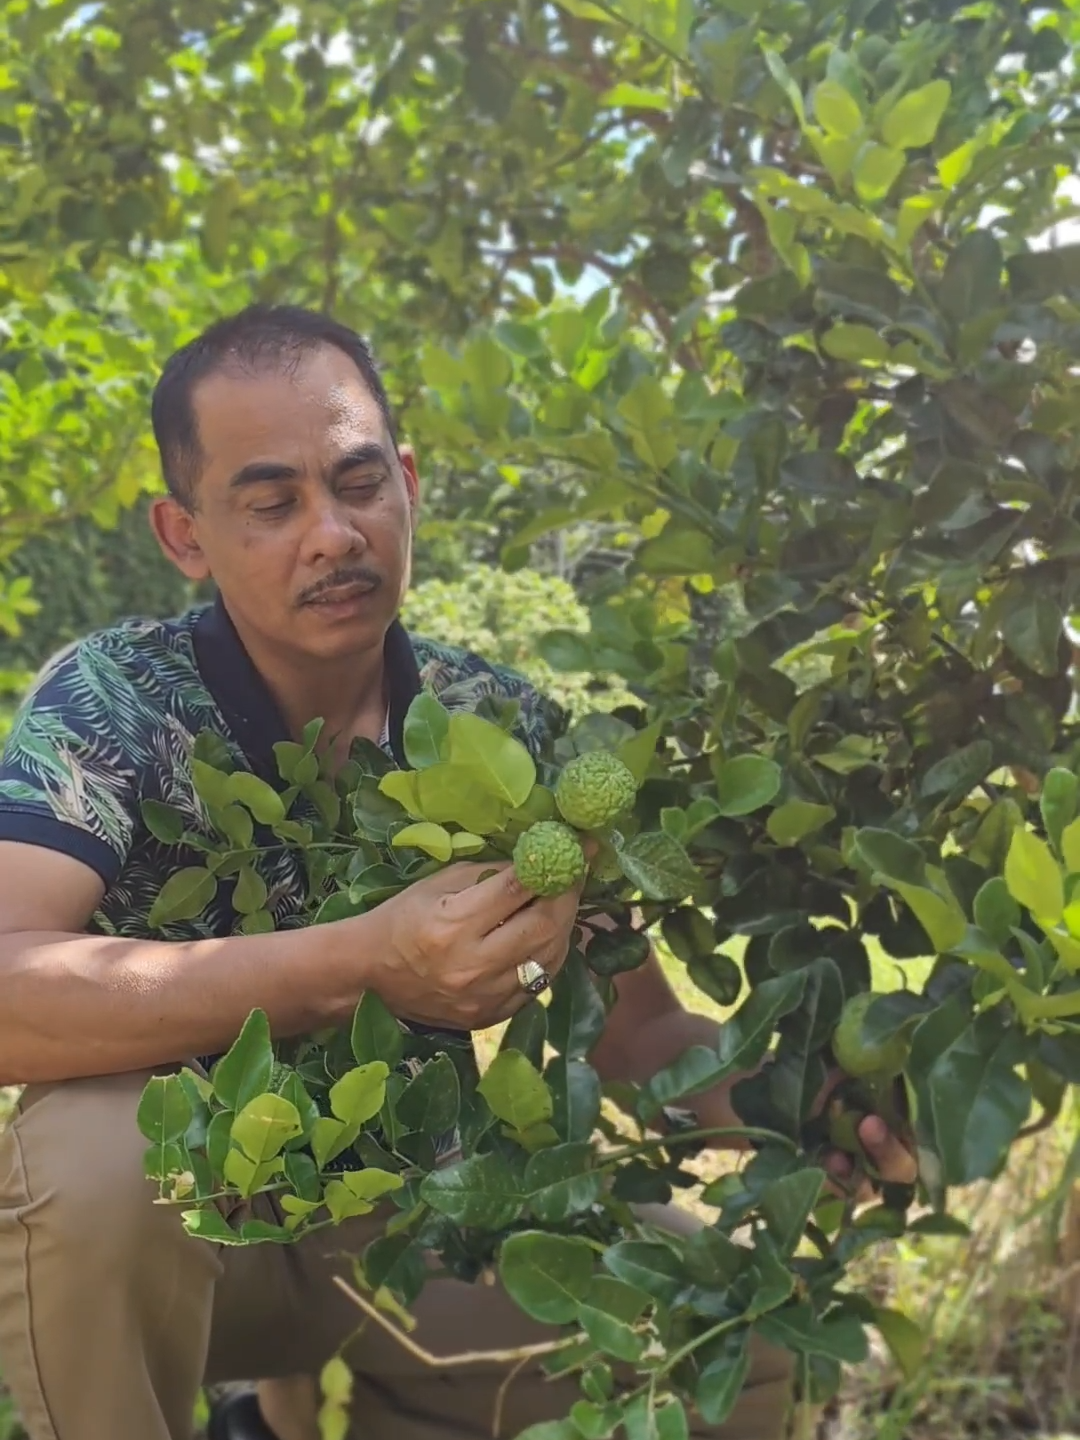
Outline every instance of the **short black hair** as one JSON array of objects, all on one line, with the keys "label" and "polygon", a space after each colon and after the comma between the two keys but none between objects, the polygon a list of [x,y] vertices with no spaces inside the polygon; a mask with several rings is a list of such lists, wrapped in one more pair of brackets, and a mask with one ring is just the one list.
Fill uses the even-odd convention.
[{"label": "short black hair", "polygon": [[255,304],[216,322],[177,351],[167,360],[152,395],[151,418],[165,482],[170,494],[187,508],[192,508],[203,457],[193,401],[195,386],[208,376],[233,367],[251,373],[277,368],[286,372],[293,370],[313,351],[323,346],[334,346],[352,360],[381,411],[396,446],[395,428],[389,401],[370,346],[359,333],[323,314],[297,306]]}]

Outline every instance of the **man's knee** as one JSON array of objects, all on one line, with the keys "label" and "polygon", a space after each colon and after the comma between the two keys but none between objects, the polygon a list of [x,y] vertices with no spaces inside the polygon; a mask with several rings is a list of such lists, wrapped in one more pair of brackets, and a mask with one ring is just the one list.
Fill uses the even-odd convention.
[{"label": "man's knee", "polygon": [[145,1243],[165,1241],[171,1232],[183,1238],[181,1219],[174,1207],[155,1205],[156,1187],[144,1177],[143,1157],[148,1144],[137,1128],[136,1111],[148,1075],[142,1072],[28,1087],[7,1130],[0,1135],[0,1234],[12,1224],[22,1232],[47,1227],[51,1241],[61,1248],[89,1246],[112,1255],[137,1252]]}]

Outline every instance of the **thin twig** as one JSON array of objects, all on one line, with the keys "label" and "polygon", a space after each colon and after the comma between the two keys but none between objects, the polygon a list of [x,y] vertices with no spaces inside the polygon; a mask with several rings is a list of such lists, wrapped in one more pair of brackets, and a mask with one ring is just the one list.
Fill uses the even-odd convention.
[{"label": "thin twig", "polygon": [[419,1345],[390,1321],[341,1277],[335,1276],[334,1282],[350,1300],[398,1342],[409,1354],[429,1367],[444,1369],[477,1364],[514,1365],[560,1351],[577,1342],[578,1335],[565,1336],[558,1340],[501,1350],[467,1351],[445,1356],[436,1355]]},{"label": "thin twig", "polygon": [[499,1385],[496,1395],[493,1415],[492,1428],[493,1440],[498,1440],[501,1431],[506,1398],[511,1384],[533,1357],[525,1355],[515,1363]]}]

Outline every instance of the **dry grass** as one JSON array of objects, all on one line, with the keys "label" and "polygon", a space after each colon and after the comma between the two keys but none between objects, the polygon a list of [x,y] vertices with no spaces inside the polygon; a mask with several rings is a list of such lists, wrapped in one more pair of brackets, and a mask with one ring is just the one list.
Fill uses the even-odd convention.
[{"label": "dry grass", "polygon": [[[875,1348],[868,1362],[847,1375],[842,1393],[822,1421],[817,1440],[1080,1440],[1080,1327],[1072,1289],[1080,1296],[1080,1267],[1063,1263],[1060,1236],[1080,1144],[1080,1105],[1049,1131],[1017,1146],[1006,1174],[993,1183],[974,1187],[960,1198],[959,1212],[973,1227],[969,1240],[914,1237],[883,1249],[863,1263],[853,1281],[877,1301],[901,1310],[924,1325],[930,1339],[918,1372],[904,1381],[883,1348]],[[682,967],[671,963],[668,972],[681,998],[692,1008],[716,1015],[718,1010],[689,984]],[[0,1440],[25,1439],[0,1385]],[[901,969],[879,955],[874,966],[877,988],[895,988]],[[479,1036],[482,1058],[493,1054],[499,1032]],[[919,984],[926,966],[905,964],[909,983]],[[0,1123],[12,1097],[0,1091]]]}]

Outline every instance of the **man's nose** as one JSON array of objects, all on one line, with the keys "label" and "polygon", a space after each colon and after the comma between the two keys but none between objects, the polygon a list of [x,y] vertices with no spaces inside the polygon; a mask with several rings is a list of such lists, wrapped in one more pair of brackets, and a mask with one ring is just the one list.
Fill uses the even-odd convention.
[{"label": "man's nose", "polygon": [[337,560],[352,554],[360,553],[367,548],[366,538],[356,524],[354,515],[332,495],[321,495],[312,502],[305,547],[311,560]]}]

